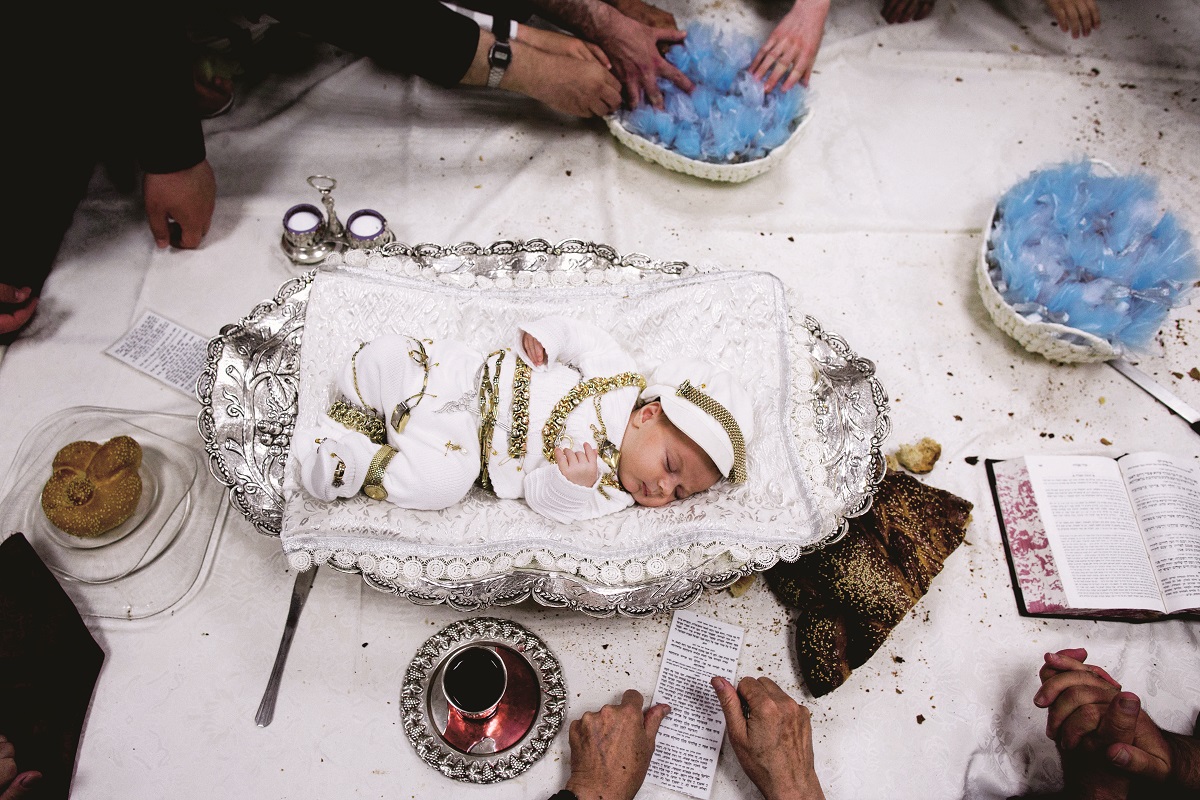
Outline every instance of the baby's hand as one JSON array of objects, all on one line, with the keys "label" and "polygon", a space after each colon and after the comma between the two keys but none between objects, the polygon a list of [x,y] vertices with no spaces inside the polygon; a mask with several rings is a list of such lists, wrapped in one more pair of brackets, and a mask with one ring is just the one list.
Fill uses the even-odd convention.
[{"label": "baby's hand", "polygon": [[522,332],[522,345],[526,353],[530,360],[532,366],[540,366],[546,363],[546,354],[544,348],[538,340],[527,332]]},{"label": "baby's hand", "polygon": [[598,457],[597,451],[590,444],[585,442],[583,451],[573,451],[569,449],[560,447],[555,449],[556,462],[560,471],[567,480],[574,484],[587,487],[593,486],[599,474]]}]

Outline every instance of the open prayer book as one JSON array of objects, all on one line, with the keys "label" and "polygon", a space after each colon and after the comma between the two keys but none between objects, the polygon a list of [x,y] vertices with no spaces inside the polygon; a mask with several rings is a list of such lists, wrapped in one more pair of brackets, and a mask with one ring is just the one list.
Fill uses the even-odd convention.
[{"label": "open prayer book", "polygon": [[1034,456],[986,463],[1020,611],[1027,616],[1081,617],[1120,620],[1148,620],[1174,616],[1200,618],[1200,461],[1161,453],[1135,453],[1115,459],[1101,456]]}]

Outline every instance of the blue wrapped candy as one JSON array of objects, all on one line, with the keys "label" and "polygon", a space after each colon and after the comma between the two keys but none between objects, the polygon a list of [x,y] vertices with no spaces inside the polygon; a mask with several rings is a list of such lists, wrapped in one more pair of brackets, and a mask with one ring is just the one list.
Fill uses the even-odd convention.
[{"label": "blue wrapped candy", "polygon": [[1078,161],[1036,171],[1000,197],[990,243],[991,278],[1006,301],[1026,318],[1054,321],[1102,337],[1119,350],[1145,349],[1173,308],[1187,304],[1200,273],[1200,264],[1188,233],[1181,228],[1172,213],[1160,214],[1155,182],[1147,175],[1119,176],[1096,175],[1091,161]]},{"label": "blue wrapped candy", "polygon": [[687,40],[669,50],[665,58],[694,82],[695,88],[690,95],[665,80],[658,81],[664,97],[664,111],[643,106],[618,112],[620,120],[627,130],[691,159],[720,164],[739,163],[763,157],[786,141],[807,112],[808,92],[800,84],[785,93],[777,86],[768,94],[763,92],[763,84],[748,73],[748,68],[760,45],[753,37],[735,32],[719,31],[705,24],[693,24],[687,28]]}]

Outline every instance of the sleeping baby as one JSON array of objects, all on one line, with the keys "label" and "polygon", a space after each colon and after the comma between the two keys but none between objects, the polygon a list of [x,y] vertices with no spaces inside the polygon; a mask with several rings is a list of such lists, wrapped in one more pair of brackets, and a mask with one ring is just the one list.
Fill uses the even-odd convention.
[{"label": "sleeping baby", "polygon": [[677,359],[659,366],[649,383],[608,333],[579,320],[551,316],[520,327],[511,347],[484,355],[459,342],[387,335],[360,346],[343,369],[337,387],[340,393],[317,430],[294,438],[303,487],[324,502],[361,493],[405,508],[435,510],[455,505],[477,483],[501,498],[522,498],[536,512],[562,523],[596,518],[634,505],[658,507],[706,490],[723,478],[737,484],[746,480],[746,442],[754,433],[751,400],[729,372],[695,359]]}]

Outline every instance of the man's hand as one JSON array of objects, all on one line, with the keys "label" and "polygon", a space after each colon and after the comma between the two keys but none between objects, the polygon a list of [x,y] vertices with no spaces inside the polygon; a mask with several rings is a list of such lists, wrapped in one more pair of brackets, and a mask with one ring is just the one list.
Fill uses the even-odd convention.
[{"label": "man's hand", "polygon": [[[1080,669],[1052,674],[1042,685],[1034,699],[1035,705],[1048,708],[1046,735],[1056,741],[1065,752],[1079,751],[1104,754],[1109,762],[1113,762],[1112,756],[1123,753],[1120,766],[1128,773],[1132,762],[1137,768],[1135,773],[1156,780],[1165,780],[1171,771],[1173,752],[1161,730],[1141,708],[1139,698],[1132,693],[1122,692],[1092,672]],[[1132,729],[1132,739],[1113,738],[1113,730]]]},{"label": "man's hand", "polygon": [[630,107],[637,107],[645,100],[657,108],[663,108],[663,96],[657,82],[660,77],[665,78],[685,92],[691,92],[694,86],[693,82],[663,57],[659,45],[681,43],[686,37],[686,32],[666,27],[656,28],[648,26],[614,11],[612,25],[601,32],[598,43],[610,59],[613,71],[624,87],[626,100]]},{"label": "man's hand", "polygon": [[656,735],[662,720],[671,709],[664,704],[657,704],[642,713],[643,695],[631,689],[625,692],[620,705],[606,705],[597,712],[588,712],[570,724],[569,739],[571,754],[571,775],[565,787],[582,800],[631,800],[643,783],[654,749]]},{"label": "man's hand", "polygon": [[810,714],[806,708],[798,704],[769,678],[743,678],[736,689],[723,677],[714,677],[711,682],[717,693],[727,726],[727,734],[739,763],[767,800],[824,800],[824,794],[815,771]]},{"label": "man's hand", "polygon": [[1085,37],[1089,35],[1092,30],[1098,28],[1101,22],[1099,10],[1094,0],[1046,0],[1047,8],[1055,18],[1059,27],[1064,33],[1069,32],[1073,38]]},{"label": "man's hand", "polygon": [[678,28],[676,20],[673,14],[641,0],[610,0],[610,4],[619,11],[636,21],[654,28]]},{"label": "man's hand", "polygon": [[545,52],[597,63],[606,70],[611,68],[611,64],[601,48],[577,37],[528,25],[521,25],[520,36],[522,42]]},{"label": "man's hand", "polygon": [[[607,56],[631,107],[637,107],[644,99],[659,108],[663,107],[662,93],[657,84],[659,78],[665,78],[687,93],[695,87],[684,74],[664,59],[660,50],[685,40],[686,34],[671,25],[648,25],[599,0],[533,0],[532,4],[540,15],[574,32],[582,38],[598,44]],[[636,16],[645,17],[645,13],[635,10]]]},{"label": "man's hand", "polygon": [[20,800],[34,797],[33,792],[43,775],[36,771],[28,771],[21,773],[17,767],[15,747],[5,736],[0,735],[0,800]]},{"label": "man's hand", "polygon": [[[603,116],[619,107],[621,100],[621,85],[608,69],[599,59],[588,59],[546,51],[518,40],[512,42],[513,60],[500,83],[500,88],[521,93],[543,103],[560,112],[580,117]],[[490,34],[481,34],[481,43],[487,40]]]},{"label": "man's hand", "polygon": [[1039,672],[1042,684],[1034,698],[1035,705],[1048,708],[1047,736],[1056,741],[1062,753],[1064,772],[1068,785],[1088,798],[1122,798],[1128,793],[1131,777],[1159,783],[1168,781],[1185,785],[1200,778],[1192,774],[1191,756],[1194,750],[1191,739],[1162,731],[1142,709],[1138,695],[1120,691],[1120,685],[1100,667],[1084,663],[1088,653],[1081,648],[1046,655],[1046,663]]},{"label": "man's hand", "polygon": [[[147,173],[144,177],[143,186],[147,219],[157,246],[164,249],[172,244],[180,248],[191,249],[198,247],[203,237],[208,232],[215,206],[216,188],[215,175],[208,161],[204,160],[190,168],[171,173]],[[169,223],[172,219],[179,227],[178,241],[173,242]]]},{"label": "man's hand", "polygon": [[[1039,680],[1045,683],[1051,676],[1064,672],[1081,670],[1090,672],[1120,691],[1122,685],[1101,667],[1085,663],[1088,654],[1085,648],[1067,648],[1054,653],[1047,653],[1044,657],[1045,663],[1039,671]],[[1036,702],[1035,696],[1035,704],[1042,705]]]},{"label": "man's hand", "polygon": [[808,86],[815,60],[822,40],[824,27],[829,8],[829,0],[797,0],[792,8],[772,32],[751,63],[750,71],[757,79],[765,81],[764,92],[769,92],[778,84],[785,93],[798,83]]},{"label": "man's hand", "polygon": [[598,453],[590,443],[585,442],[583,451],[575,451],[565,448],[555,448],[556,462],[560,471],[567,480],[574,484],[587,487],[593,486],[599,475]]},{"label": "man's hand", "polygon": [[527,332],[522,332],[522,345],[526,354],[529,358],[532,366],[543,366],[546,362],[546,356],[545,349],[537,339]]},{"label": "man's hand", "polygon": [[37,307],[39,297],[33,296],[29,287],[16,287],[0,283],[0,335],[12,333],[22,328],[28,323]]}]

